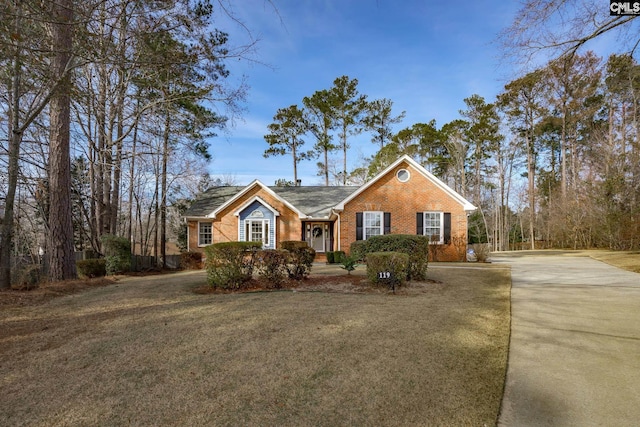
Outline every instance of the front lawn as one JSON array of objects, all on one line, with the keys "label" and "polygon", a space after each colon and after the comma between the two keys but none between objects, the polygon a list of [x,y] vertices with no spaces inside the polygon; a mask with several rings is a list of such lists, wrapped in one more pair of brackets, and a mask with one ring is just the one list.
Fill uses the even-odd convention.
[{"label": "front lawn", "polygon": [[0,316],[0,425],[256,425],[327,425],[495,425],[505,380],[509,334],[510,276],[508,269],[473,266],[469,268],[432,267],[427,275],[435,282],[411,284],[411,292],[394,295],[381,293],[308,292],[312,286],[289,291],[230,294],[195,294],[191,292],[204,278],[198,274],[128,279],[113,285],[53,300],[41,306],[6,309]]}]

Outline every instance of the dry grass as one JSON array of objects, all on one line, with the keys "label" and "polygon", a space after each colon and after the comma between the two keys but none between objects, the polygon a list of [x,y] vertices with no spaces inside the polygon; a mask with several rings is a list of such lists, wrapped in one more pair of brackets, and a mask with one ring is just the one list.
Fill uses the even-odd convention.
[{"label": "dry grass", "polygon": [[35,307],[9,307],[0,312],[0,425],[297,425],[495,425],[505,378],[509,330],[509,271],[503,268],[433,268],[430,272],[431,283],[414,283],[401,294],[391,295],[385,292],[363,292],[358,279],[338,280],[323,276],[324,288],[309,284],[293,291],[228,294],[197,294],[190,292],[205,280],[200,272],[150,278],[131,278],[114,285],[56,299]]},{"label": "dry grass", "polygon": [[593,258],[614,266],[625,270],[640,273],[640,251],[594,251],[589,255]]}]

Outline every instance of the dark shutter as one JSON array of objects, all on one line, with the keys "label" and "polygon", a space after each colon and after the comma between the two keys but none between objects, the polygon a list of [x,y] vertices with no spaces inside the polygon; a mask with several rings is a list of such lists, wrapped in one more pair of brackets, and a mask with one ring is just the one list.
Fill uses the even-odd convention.
[{"label": "dark shutter", "polygon": [[306,241],[306,222],[302,222],[302,234],[301,239],[302,241]]},{"label": "dark shutter", "polygon": [[356,240],[363,240],[363,213],[361,212],[357,212],[356,215]]},{"label": "dark shutter", "polygon": [[424,233],[424,213],[422,212],[417,212],[416,217],[416,234],[419,235],[423,235]]},{"label": "dark shutter", "polygon": [[334,224],[332,223],[330,223],[328,227],[329,231],[329,246],[327,249],[327,251],[333,251],[334,249]]},{"label": "dark shutter", "polygon": [[391,213],[389,212],[385,212],[384,215],[384,234],[390,234],[391,232]]},{"label": "dark shutter", "polygon": [[451,213],[444,213],[444,243],[447,244],[451,243]]}]

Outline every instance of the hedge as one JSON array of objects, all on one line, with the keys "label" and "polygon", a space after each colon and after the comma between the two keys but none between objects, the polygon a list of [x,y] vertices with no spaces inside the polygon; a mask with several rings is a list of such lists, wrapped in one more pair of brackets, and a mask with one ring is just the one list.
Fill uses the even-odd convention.
[{"label": "hedge", "polygon": [[399,252],[390,251],[386,252],[373,252],[367,254],[367,278],[372,284],[379,285],[383,284],[389,286],[390,289],[395,289],[396,286],[400,286],[406,282],[409,263],[409,255]]},{"label": "hedge", "polygon": [[428,264],[429,246],[429,237],[420,235],[392,234],[369,237],[367,240],[357,241],[353,242],[350,248],[350,254],[360,260],[364,259],[368,264],[369,260],[368,257],[370,253],[379,252],[399,252],[409,255],[409,260],[407,276],[407,280],[422,280],[426,279]]}]

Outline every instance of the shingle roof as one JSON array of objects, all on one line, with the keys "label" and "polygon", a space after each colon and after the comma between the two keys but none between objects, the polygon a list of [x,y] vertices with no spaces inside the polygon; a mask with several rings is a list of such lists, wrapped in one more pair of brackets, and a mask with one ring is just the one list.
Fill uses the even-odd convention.
[{"label": "shingle roof", "polygon": [[244,188],[244,186],[221,186],[217,187],[213,187],[200,194],[187,210],[184,216],[191,217],[205,217],[234,196]]},{"label": "shingle roof", "polygon": [[[355,186],[330,187],[324,186],[278,187],[273,186],[268,188],[297,209],[312,218],[324,218],[330,215],[331,209],[359,188]],[[212,187],[200,195],[192,204],[185,214],[186,217],[205,217],[232,198],[246,187],[242,186],[223,186],[219,187]]]},{"label": "shingle roof", "polygon": [[298,187],[268,187],[279,196],[293,205],[302,212],[313,218],[321,218],[328,217],[331,213],[331,209],[359,188],[356,186],[337,186],[333,187],[323,186],[303,186]]}]

